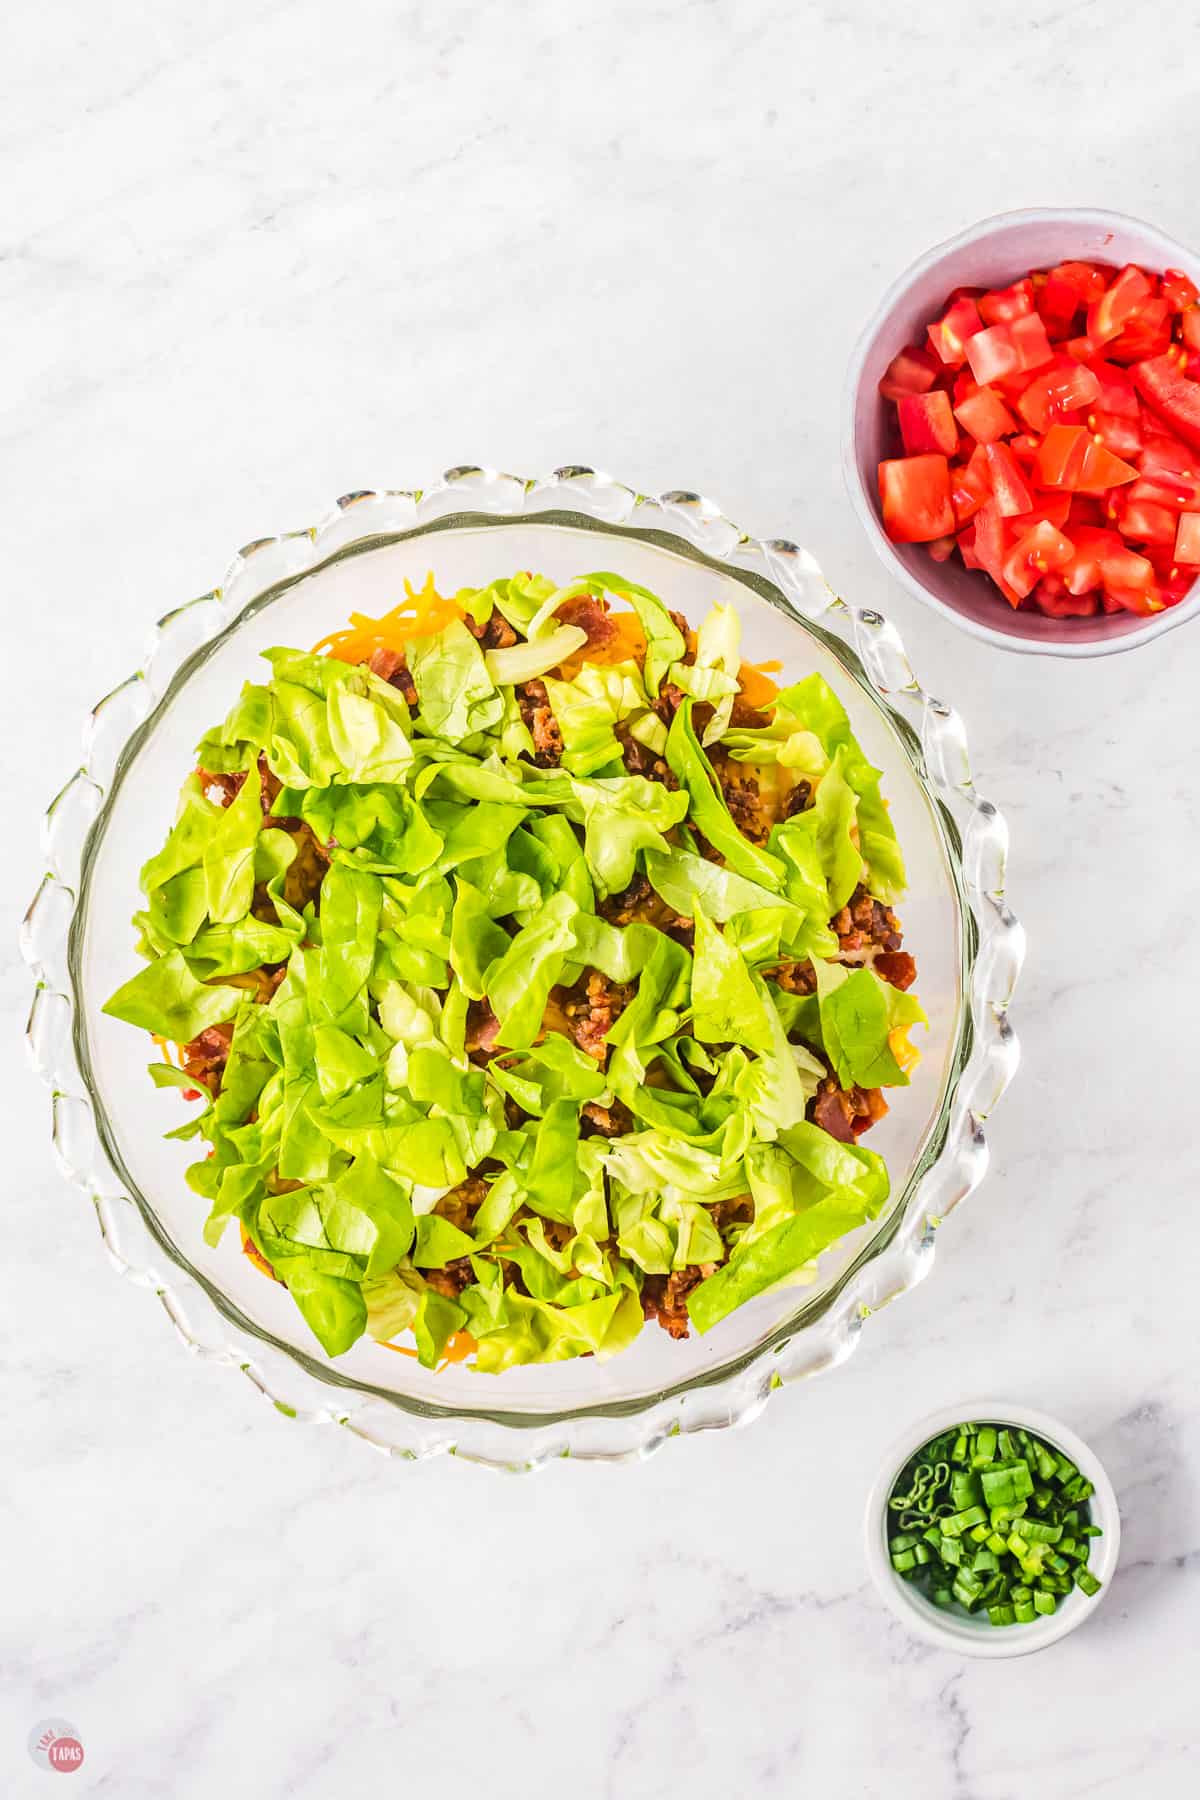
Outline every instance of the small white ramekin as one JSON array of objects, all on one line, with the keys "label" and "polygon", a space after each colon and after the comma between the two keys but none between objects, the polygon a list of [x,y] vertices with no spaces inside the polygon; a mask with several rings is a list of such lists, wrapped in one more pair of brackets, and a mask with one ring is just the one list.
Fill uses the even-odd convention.
[{"label": "small white ramekin", "polygon": [[[1107,1593],[1119,1558],[1121,1526],[1116,1494],[1106,1471],[1090,1447],[1062,1422],[1035,1408],[1005,1400],[987,1399],[948,1406],[915,1422],[889,1448],[868,1499],[865,1521],[865,1544],[868,1569],[882,1600],[911,1632],[938,1647],[966,1656],[997,1658],[1020,1656],[1048,1647],[1085,1622]],[[1093,1521],[1103,1533],[1093,1540],[1088,1567],[1102,1586],[1093,1598],[1076,1588],[1060,1601],[1056,1613],[1027,1624],[994,1627],[986,1616],[940,1610],[893,1570],[887,1546],[888,1500],[896,1478],[910,1457],[934,1436],[966,1421],[1024,1428],[1069,1456],[1095,1489],[1089,1503]]]},{"label": "small white ramekin", "polygon": [[1119,266],[1134,261],[1155,272],[1179,268],[1200,286],[1200,256],[1152,226],[1122,215],[1100,210],[1047,208],[1012,212],[988,218],[925,253],[900,276],[884,296],[858,342],[850,362],[844,398],[843,471],[852,504],[880,559],[915,597],[977,638],[1010,651],[1080,658],[1139,647],[1200,613],[1200,579],[1181,602],[1150,619],[1123,612],[1084,618],[1051,618],[1029,610],[1014,611],[981,572],[968,570],[956,557],[938,564],[921,544],[894,545],[884,531],[878,493],[878,463],[890,453],[887,404],[878,393],[878,383],[895,354],[907,343],[924,341],[926,327],[941,311],[954,288],[1003,286],[1029,272],[1067,260],[1095,260]]}]

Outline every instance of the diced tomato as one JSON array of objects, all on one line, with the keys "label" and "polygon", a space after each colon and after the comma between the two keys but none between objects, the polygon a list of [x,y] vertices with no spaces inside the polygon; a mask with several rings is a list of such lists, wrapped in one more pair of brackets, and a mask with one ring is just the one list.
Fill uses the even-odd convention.
[{"label": "diced tomato", "polygon": [[1107,289],[1088,306],[1087,334],[1094,344],[1103,344],[1116,337],[1124,327],[1153,295],[1153,286],[1146,274],[1134,265],[1127,265]]},{"label": "diced tomato", "polygon": [[1179,518],[1173,556],[1177,562],[1193,565],[1200,565],[1200,513],[1186,513]]},{"label": "diced tomato", "polygon": [[1162,295],[1171,309],[1176,312],[1184,312],[1190,307],[1195,307],[1200,300],[1200,291],[1192,280],[1181,271],[1169,269],[1164,272],[1161,284]]},{"label": "diced tomato", "polygon": [[1124,369],[1110,363],[1100,356],[1093,356],[1088,365],[1099,383],[1100,390],[1095,403],[1097,410],[1135,420],[1140,417],[1140,408],[1136,390],[1131,375]]},{"label": "diced tomato", "polygon": [[1200,382],[1192,380],[1182,373],[1178,363],[1170,353],[1136,364],[1132,371],[1135,384],[1143,400],[1185,441],[1200,448]]},{"label": "diced tomato", "polygon": [[1032,280],[1027,277],[1006,288],[985,293],[978,300],[978,312],[986,325],[1005,323],[1034,312],[1034,292]]},{"label": "diced tomato", "polygon": [[1071,413],[1093,404],[1101,392],[1099,380],[1090,368],[1065,356],[1057,356],[1050,368],[1034,376],[1017,405],[1023,418],[1033,431],[1043,434],[1053,423],[1065,421]]},{"label": "diced tomato", "polygon": [[1042,440],[1035,465],[1036,478],[1042,486],[1066,488],[1073,491],[1096,494],[1137,479],[1138,470],[1113,455],[1083,427],[1071,425],[1054,425]]},{"label": "diced tomato", "polygon": [[1098,437],[1090,436],[1085,447],[1082,467],[1075,491],[1096,495],[1136,480],[1137,468],[1108,451]]},{"label": "diced tomato", "polygon": [[1194,568],[1186,567],[1177,568],[1169,579],[1159,581],[1159,595],[1163,607],[1168,608],[1178,604],[1190,595],[1198,579]]},{"label": "diced tomato", "polygon": [[1007,521],[1009,529],[1018,536],[1031,529],[1040,522],[1050,522],[1056,529],[1064,530],[1070,517],[1073,500],[1071,493],[1058,490],[1044,492],[1038,491],[1033,494],[1033,507],[1025,514],[1010,516]]},{"label": "diced tomato", "polygon": [[1161,610],[1154,567],[1151,561],[1121,544],[1120,549],[1111,549],[1101,553],[1101,573],[1105,592],[1127,610],[1148,613]]},{"label": "diced tomato", "polygon": [[954,300],[942,318],[927,328],[931,348],[942,363],[951,367],[961,367],[966,357],[965,345],[970,338],[982,329],[983,322],[974,300],[964,295]]},{"label": "diced tomato", "polygon": [[1191,510],[1200,500],[1200,456],[1195,449],[1172,435],[1147,433],[1139,462],[1141,479],[1167,491],[1172,497],[1166,502]]},{"label": "diced tomato", "polygon": [[898,543],[927,542],[954,532],[955,520],[950,495],[949,463],[944,455],[924,454],[880,462],[878,474],[884,524],[890,539]]},{"label": "diced tomato", "polygon": [[926,394],[901,396],[896,403],[898,418],[905,452],[911,456],[930,452],[939,453],[948,457],[954,454],[958,441],[958,434],[948,395],[944,391],[936,390]]},{"label": "diced tomato", "polygon": [[955,288],[921,344],[907,346],[893,359],[879,388],[895,404],[898,432],[906,453],[879,463],[879,482],[885,526],[895,542],[927,544],[934,561],[947,562],[958,548],[964,567],[985,573],[1010,605],[1064,618],[1126,610],[1148,617],[1200,586],[1200,289],[1185,273],[1070,261],[1024,275],[1003,289]]},{"label": "diced tomato", "polygon": [[1049,331],[1069,326],[1082,303],[1077,287],[1071,281],[1063,279],[1055,270],[1051,270],[1037,294],[1037,308]]},{"label": "diced tomato", "polygon": [[1064,568],[1070,563],[1073,553],[1072,542],[1047,521],[1042,521],[1019,537],[1004,563],[1004,576],[1010,587],[1022,598],[1030,593],[1044,574]]},{"label": "diced tomato", "polygon": [[1041,441],[1037,435],[1029,432],[1021,432],[1008,439],[1009,446],[1023,467],[1031,468]]},{"label": "diced tomato", "polygon": [[1106,584],[1103,593],[1106,610],[1124,610],[1143,617],[1151,617],[1162,611],[1164,607],[1160,588],[1156,582],[1148,588],[1120,588]]},{"label": "diced tomato", "polygon": [[1016,420],[995,390],[989,387],[976,387],[974,392],[955,402],[954,413],[960,424],[978,443],[987,444],[1016,431],[1018,427]]},{"label": "diced tomato", "polygon": [[1010,448],[1001,441],[984,446],[994,496],[1000,513],[1005,516],[1013,516],[1032,511],[1033,499],[1018,463]]},{"label": "diced tomato", "polygon": [[1126,459],[1132,459],[1141,452],[1143,441],[1142,433],[1138,421],[1097,410],[1088,414],[1086,423],[1088,427],[1113,454]]},{"label": "diced tomato", "polygon": [[1118,512],[1120,528],[1125,537],[1136,542],[1153,545],[1170,545],[1175,543],[1178,514],[1167,507],[1149,500],[1131,499],[1124,500]]},{"label": "diced tomato", "polygon": [[1038,314],[1032,313],[1007,323],[996,325],[976,333],[966,342],[965,353],[975,379],[983,385],[1032,371],[1050,361],[1053,353],[1043,322]]},{"label": "diced tomato", "polygon": [[1112,275],[1112,270],[1100,265],[1079,261],[1068,261],[1055,266],[1047,274],[1047,286],[1052,281],[1060,281],[1072,288],[1076,296],[1076,307],[1087,307],[1102,296]]},{"label": "diced tomato", "polygon": [[1072,529],[1073,556],[1061,574],[1070,592],[1079,595],[1099,587],[1102,582],[1102,561],[1106,555],[1120,551],[1123,547],[1119,533],[1113,530],[1079,526]]},{"label": "diced tomato", "polygon": [[1044,486],[1058,486],[1070,489],[1077,488],[1076,475],[1082,470],[1083,458],[1088,435],[1082,427],[1059,425],[1052,427],[1046,434],[1038,450],[1035,466],[1038,481]]},{"label": "diced tomato", "polygon": [[1115,362],[1126,364],[1162,354],[1171,344],[1172,319],[1167,302],[1160,297],[1151,299],[1126,325],[1118,336],[1104,346],[1108,358]]},{"label": "diced tomato", "polygon": [[977,513],[974,524],[973,548],[980,567],[987,571],[999,584],[1003,578],[1003,564],[1008,546],[1008,535],[1005,529],[1005,522],[995,501],[991,500]]},{"label": "diced tomato", "polygon": [[951,487],[951,499],[957,526],[963,526],[991,496],[990,476],[982,447],[977,446],[966,464],[959,463],[953,466],[950,473]]},{"label": "diced tomato", "polygon": [[910,345],[902,349],[893,359],[879,384],[879,392],[885,398],[897,400],[904,395],[925,393],[933,386],[939,371],[929,351],[923,346]]},{"label": "diced tomato", "polygon": [[1122,490],[1121,498],[1135,503],[1162,506],[1175,513],[1200,511],[1200,497],[1197,493],[1194,484],[1185,484],[1164,474],[1151,477],[1139,477],[1138,481]]},{"label": "diced tomato", "polygon": [[1108,523],[1106,511],[1102,500],[1096,497],[1072,492],[1071,496],[1066,531],[1074,539],[1078,530],[1084,527],[1106,527]]},{"label": "diced tomato", "polygon": [[1033,591],[1033,598],[1038,609],[1052,617],[1069,617],[1092,616],[1098,609],[1099,597],[1094,588],[1077,595],[1072,593],[1060,576],[1052,573],[1042,577]]}]

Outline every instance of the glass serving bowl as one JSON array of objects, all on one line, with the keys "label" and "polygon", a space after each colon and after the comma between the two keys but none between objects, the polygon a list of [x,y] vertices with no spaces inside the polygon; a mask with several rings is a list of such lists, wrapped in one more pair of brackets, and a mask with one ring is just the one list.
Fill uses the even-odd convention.
[{"label": "glass serving bowl", "polygon": [[[414,1459],[445,1451],[497,1466],[529,1468],[562,1454],[607,1460],[648,1454],[674,1433],[747,1422],[780,1383],[839,1363],[853,1348],[863,1319],[929,1271],[936,1227],[986,1170],[983,1123],[1013,1074],[1019,1053],[1006,1011],[1023,954],[1023,937],[1003,898],[1007,833],[997,810],[974,790],[958,715],[919,688],[895,631],[877,612],[852,609],[830,592],[810,554],[785,540],[752,540],[703,497],[678,491],[650,499],[592,470],[573,466],[536,481],[462,467],[426,491],[349,494],[318,528],[247,545],[219,588],[160,620],[144,667],[96,707],[85,730],[85,762],[46,813],[47,874],[24,922],[24,951],[38,981],[28,1031],[33,1056],[53,1094],[53,1139],[62,1169],[94,1202],[106,1248],[120,1270],[154,1291],[184,1342],[207,1358],[239,1369],[286,1415],[339,1424],[378,1449]],[[324,1357],[282,1287],[264,1278],[241,1253],[235,1229],[213,1250],[202,1241],[205,1206],[183,1182],[192,1147],[162,1137],[181,1117],[178,1094],[149,1083],[143,1039],[99,1010],[105,998],[137,968],[130,925],[140,864],[159,846],[200,734],[223,716],[268,645],[310,645],[356,610],[379,614],[432,570],[443,593],[524,567],[561,579],[608,567],[652,588],[695,622],[719,598],[737,606],[749,660],[780,659],[785,682],[819,669],[842,698],[866,752],[880,769],[909,870],[909,891],[900,910],[930,1022],[918,1071],[870,1140],[889,1163],[893,1194],[882,1216],[824,1254],[814,1283],[758,1297],[705,1336],[676,1342],[651,1325],[615,1359],[520,1367],[493,1378],[456,1364],[435,1373],[367,1338],[335,1362]]]}]

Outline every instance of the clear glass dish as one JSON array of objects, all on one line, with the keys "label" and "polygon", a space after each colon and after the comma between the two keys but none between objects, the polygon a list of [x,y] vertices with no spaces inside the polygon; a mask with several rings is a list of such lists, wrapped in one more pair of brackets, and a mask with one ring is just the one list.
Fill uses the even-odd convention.
[{"label": "clear glass dish", "polygon": [[[85,762],[46,813],[47,876],[26,917],[23,948],[38,982],[29,1024],[30,1049],[52,1092],[54,1144],[63,1170],[94,1202],[106,1248],[121,1272],[154,1291],[184,1342],[206,1357],[239,1369],[285,1414],[340,1425],[382,1451],[414,1458],[449,1450],[495,1466],[530,1468],[561,1454],[600,1459],[647,1455],[672,1434],[748,1421],[780,1383],[835,1365],[853,1349],[862,1321],[928,1272],[937,1225],[985,1173],[984,1121],[1016,1069],[1017,1045],[1006,1015],[1024,944],[1003,896],[1007,833],[997,810],[974,791],[959,717],[919,688],[895,631],[877,612],[852,609],[830,592],[811,556],[786,540],[751,540],[702,497],[680,491],[649,499],[590,469],[572,468],[532,481],[472,468],[453,470],[430,491],[350,494],[318,528],[252,544],[238,555],[221,587],[160,620],[144,667],[95,708],[85,732]],[[613,1361],[522,1367],[493,1378],[456,1365],[437,1373],[365,1339],[335,1363],[324,1358],[283,1289],[263,1278],[240,1252],[234,1231],[213,1251],[201,1238],[205,1208],[182,1180],[192,1148],[162,1138],[180,1118],[178,1094],[151,1086],[138,1037],[99,1011],[104,1000],[136,967],[130,925],[140,864],[159,844],[198,736],[225,712],[265,646],[312,643],[356,610],[380,613],[432,569],[443,592],[525,566],[563,580],[590,568],[611,567],[652,588],[694,620],[717,598],[737,605],[749,659],[779,658],[787,681],[819,669],[840,694],[866,751],[880,768],[909,869],[910,887],[901,911],[930,1023],[918,1072],[871,1138],[891,1169],[893,1195],[882,1217],[824,1255],[815,1284],[759,1297],[706,1335],[677,1343],[653,1327]]]}]

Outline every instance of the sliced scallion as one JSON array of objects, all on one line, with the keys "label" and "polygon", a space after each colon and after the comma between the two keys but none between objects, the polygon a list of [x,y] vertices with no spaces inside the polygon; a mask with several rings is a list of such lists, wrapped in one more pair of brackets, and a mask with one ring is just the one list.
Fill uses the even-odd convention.
[{"label": "sliced scallion", "polygon": [[1029,1623],[1052,1614],[1074,1588],[1092,1598],[1102,1585],[1087,1567],[1091,1539],[1102,1532],[1092,1521],[1089,1503],[1094,1489],[1072,1460],[1022,1427],[976,1422],[955,1427],[922,1446],[900,1472],[888,1500],[888,1551],[897,1576],[914,1584],[936,1607],[986,1615],[993,1627]]}]

